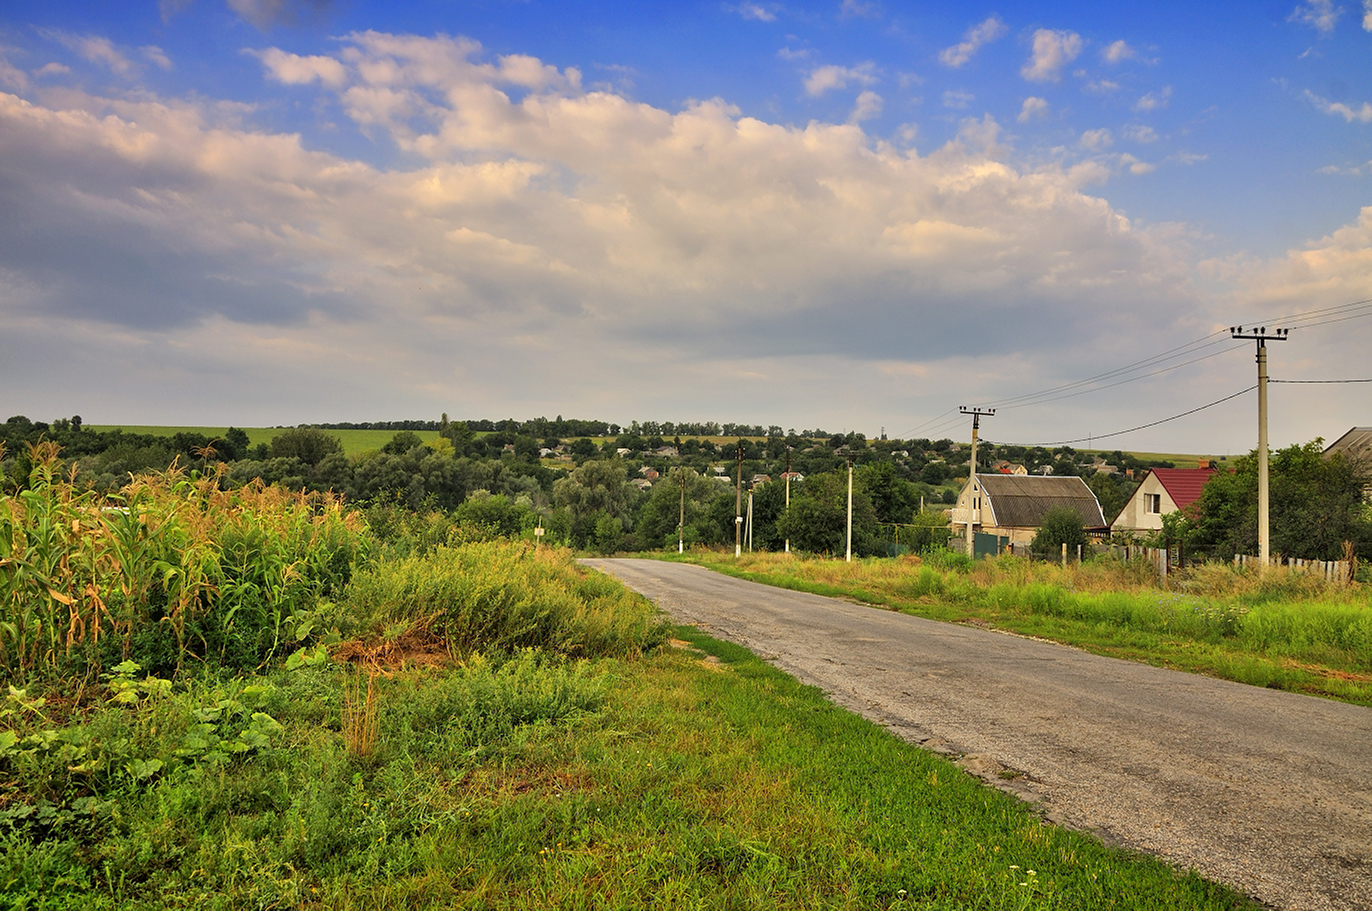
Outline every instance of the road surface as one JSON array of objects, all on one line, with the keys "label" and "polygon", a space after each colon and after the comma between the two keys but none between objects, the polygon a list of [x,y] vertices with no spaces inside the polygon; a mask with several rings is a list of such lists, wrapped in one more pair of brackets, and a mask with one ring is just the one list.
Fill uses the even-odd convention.
[{"label": "road surface", "polygon": [[[1198,871],[1284,911],[1372,911],[1372,709],[1238,684],[1089,654],[1064,646],[741,581],[696,566],[649,560],[584,560],[652,599],[676,621],[739,644],[909,741],[949,754],[968,770],[1037,804],[1048,819]],[[1007,781],[1001,771],[1020,773]]]}]

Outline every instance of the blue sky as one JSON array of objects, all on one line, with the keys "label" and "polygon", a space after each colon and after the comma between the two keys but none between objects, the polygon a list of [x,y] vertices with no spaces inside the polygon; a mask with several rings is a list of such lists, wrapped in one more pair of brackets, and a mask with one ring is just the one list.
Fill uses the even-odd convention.
[{"label": "blue sky", "polygon": [[[1195,350],[1214,356],[1158,373],[1189,356],[1016,405],[1014,397],[1103,375],[1240,323],[1289,317],[1297,332],[1274,350],[1272,375],[1295,380],[1372,376],[1372,316],[1328,323],[1311,314],[1372,296],[1372,5],[1344,2],[963,5],[874,2],[633,4],[166,0],[139,4],[11,2],[0,11],[0,292],[0,407],[41,420],[79,412],[87,421],[267,424],[450,415],[740,420],[799,427],[965,436],[957,404],[1003,403],[984,432],[993,439],[1048,443],[1123,430],[1209,403],[1253,384],[1252,350],[1225,344]],[[1329,438],[1370,420],[1365,385],[1286,386],[1273,388],[1273,442]],[[1254,445],[1252,393],[1187,418],[1109,440],[1124,449],[1241,452]]]}]

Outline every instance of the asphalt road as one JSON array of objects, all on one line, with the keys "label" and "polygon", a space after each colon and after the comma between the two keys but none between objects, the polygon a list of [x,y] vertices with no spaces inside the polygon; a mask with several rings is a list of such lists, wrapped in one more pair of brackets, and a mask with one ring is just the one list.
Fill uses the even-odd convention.
[{"label": "asphalt road", "polygon": [[[956,757],[964,768],[1037,803],[1048,819],[1161,858],[1237,888],[1276,908],[1298,911],[1361,911],[1372,908],[1372,709],[1222,681],[1089,654],[1059,645],[741,581],[696,566],[648,560],[585,560],[649,597],[676,620],[746,647],[855,712],[884,725],[905,739]],[[1000,771],[1021,773],[1007,782]]]}]

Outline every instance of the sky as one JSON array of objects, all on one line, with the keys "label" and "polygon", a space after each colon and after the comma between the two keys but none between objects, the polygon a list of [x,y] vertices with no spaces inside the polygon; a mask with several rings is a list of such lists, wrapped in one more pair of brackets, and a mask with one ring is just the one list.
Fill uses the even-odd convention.
[{"label": "sky", "polygon": [[265,426],[317,422],[490,417],[733,422],[903,437],[970,437],[961,406],[997,409],[981,423],[985,440],[1155,452],[1244,453],[1256,445],[1255,343],[1230,339],[1230,326],[1291,327],[1288,339],[1268,345],[1273,446],[1335,437],[1372,421],[1372,383],[1372,374],[1372,0],[1259,0],[1245,4],[1046,2],[992,5],[849,0],[644,3],[266,0],[7,1],[0,8],[0,411],[46,421],[79,413],[87,423]]}]

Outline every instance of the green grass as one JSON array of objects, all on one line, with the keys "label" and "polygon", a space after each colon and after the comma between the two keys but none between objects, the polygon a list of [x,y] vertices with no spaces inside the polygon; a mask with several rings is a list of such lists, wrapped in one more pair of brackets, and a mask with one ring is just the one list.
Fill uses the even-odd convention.
[{"label": "green grass", "polygon": [[1366,586],[1326,586],[1321,580],[1276,569],[1261,578],[1223,566],[1201,567],[1187,579],[1173,579],[1180,588],[1158,589],[1146,567],[1107,563],[1064,568],[1012,559],[980,561],[972,568],[913,560],[862,559],[853,562],[757,553],[737,560],[729,553],[698,551],[683,558],[731,575],[780,587],[855,600],[936,620],[988,624],[1001,629],[1060,642],[1102,655],[1139,661],[1251,684],[1372,705],[1372,606]]},{"label": "green grass", "polygon": [[[741,649],[681,628],[688,645],[644,658],[574,663],[526,652],[507,663],[476,661],[450,669],[396,670],[375,680],[379,735],[365,758],[346,749],[341,690],[357,672],[336,665],[272,673],[263,707],[283,724],[272,745],[221,764],[178,762],[170,751],[162,774],[114,793],[115,808],[97,806],[47,826],[0,825],[0,890],[14,907],[104,909],[291,907],[343,909],[416,908],[597,908],[1248,909],[1256,907],[1228,889],[1043,822],[1029,807],[843,709]],[[128,707],[106,707],[102,734],[157,749],[149,729],[179,731],[179,715],[211,699],[211,683],[198,683],[142,714]]]},{"label": "green grass", "polygon": [[[326,430],[329,435],[336,436],[342,443],[345,454],[351,456],[367,451],[378,450],[392,439],[397,431],[361,429]],[[125,425],[85,425],[87,429],[103,432],[119,429],[125,432],[169,437],[181,432],[203,434],[211,439],[222,436],[228,431],[226,427]],[[243,427],[252,445],[269,444],[274,437],[290,428],[259,428]],[[414,431],[425,443],[439,438],[438,431],[422,431]]]}]

